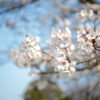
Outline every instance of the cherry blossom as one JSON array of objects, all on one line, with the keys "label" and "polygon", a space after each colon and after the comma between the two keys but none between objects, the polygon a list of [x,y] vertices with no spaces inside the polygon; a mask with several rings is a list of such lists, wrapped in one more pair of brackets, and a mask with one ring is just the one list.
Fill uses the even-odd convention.
[{"label": "cherry blossom", "polygon": [[82,49],[86,50],[86,52],[93,52],[91,51],[95,48],[93,48],[93,44],[92,43],[87,41],[86,43],[85,41],[82,47]]},{"label": "cherry blossom", "polygon": [[[75,26],[77,30],[77,34],[74,35],[77,37],[77,40],[73,42],[72,40],[72,36],[74,32],[71,30],[70,30],[71,28],[65,26],[69,26],[71,23],[69,19],[65,19],[65,21],[62,21],[58,16],[57,18],[58,22],[59,22],[63,29],[62,30],[60,29],[52,28],[51,33],[51,40],[49,40],[46,42],[49,48],[50,49],[43,49],[39,44],[39,37],[33,37],[26,35],[26,40],[25,42],[21,42],[20,49],[21,50],[11,50],[9,53],[12,59],[12,61],[20,67],[31,67],[36,68],[39,72],[41,71],[40,66],[41,68],[41,64],[45,64],[45,66],[47,66],[46,70],[52,68],[51,66],[53,66],[55,72],[60,73],[58,74],[62,77],[72,76],[73,72],[74,74],[76,70],[77,71],[75,66],[78,64],[80,64],[88,62],[97,58],[97,56],[95,58],[95,55],[97,55],[97,51],[99,52],[100,50],[100,25],[96,24],[100,18],[100,13],[99,11],[96,15],[93,10],[87,10],[83,9],[77,14],[80,21],[86,21],[86,23],[81,25],[81,24]],[[33,70],[30,74],[34,76],[39,74],[40,73],[36,72]],[[84,60],[76,63],[77,60]],[[92,23],[87,23],[90,21]],[[96,23],[94,22],[97,21]],[[76,30],[75,31],[76,34]],[[94,62],[96,62],[95,60]]]}]

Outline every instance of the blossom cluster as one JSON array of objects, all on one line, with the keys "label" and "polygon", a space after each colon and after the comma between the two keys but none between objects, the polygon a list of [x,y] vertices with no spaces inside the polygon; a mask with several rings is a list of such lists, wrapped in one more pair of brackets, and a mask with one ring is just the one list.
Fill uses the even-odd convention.
[{"label": "blossom cluster", "polygon": [[71,37],[71,32],[69,28],[67,26],[64,31],[63,31],[59,29],[52,28],[51,34],[51,38],[53,38],[49,41],[47,41],[47,45],[49,45],[51,51],[54,51],[59,44],[62,43],[68,43],[70,41]]},{"label": "blossom cluster", "polygon": [[94,46],[95,44],[99,46],[100,46],[100,33],[97,29],[96,31],[92,30],[88,31],[84,30],[81,30],[77,31],[78,36],[77,34],[77,37],[78,47],[89,53],[90,53],[94,50]]},{"label": "blossom cluster", "polygon": [[41,48],[38,44],[39,40],[39,37],[34,38],[30,37],[27,35],[26,38],[27,42],[22,42],[21,47],[20,45],[21,49],[22,50],[11,50],[9,53],[10,56],[12,56],[12,60],[20,67],[25,67],[32,66],[35,60],[36,61],[38,60],[36,59],[41,59],[41,54],[42,56],[41,52]]},{"label": "blossom cluster", "polygon": [[[77,64],[84,63],[84,61],[82,62],[83,61],[76,63],[75,59],[76,60],[83,60],[83,59],[86,61],[85,57],[86,58],[92,58],[92,61],[94,56],[95,59],[96,52],[95,52],[96,50],[100,51],[100,50],[96,48],[100,48],[100,25],[98,24],[96,25],[95,21],[99,22],[100,18],[100,13],[99,11],[96,15],[92,10],[87,11],[85,10],[81,10],[78,14],[78,18],[82,21],[86,20],[87,19],[92,22],[93,25],[94,23],[94,27],[93,27],[88,23],[87,23],[81,27],[81,28],[77,26],[77,30],[78,28],[81,29],[77,31],[77,43],[75,44],[71,41],[73,32],[72,34],[71,29],[65,26],[68,26],[72,23],[67,20],[66,18],[65,23],[60,19],[57,17],[58,22],[60,23],[63,28],[64,25],[64,29],[63,30],[52,28],[51,35],[51,40],[50,40],[46,42],[49,47],[49,49],[45,50],[39,45],[39,37],[37,37],[33,38],[27,35],[26,34],[26,38],[27,42],[22,42],[21,46],[21,50],[11,50],[9,54],[11,57],[12,55],[12,60],[20,67],[36,67],[40,72],[40,67],[43,62],[50,70],[51,66],[54,66],[54,71],[59,73],[61,77],[71,76],[75,71],[76,70],[75,65]],[[88,56],[82,57],[84,56],[80,57],[81,54],[80,53],[81,49],[84,55],[85,54],[89,53],[88,54],[92,56],[90,56],[86,57]],[[34,74],[33,76],[38,74],[39,73],[34,71],[30,74]],[[91,61],[91,59],[89,60],[87,60],[87,61]],[[37,63],[38,67],[36,65]],[[80,50],[79,49],[80,47]],[[47,68],[46,69],[47,71]]]},{"label": "blossom cluster", "polygon": [[77,14],[80,21],[86,21],[84,20],[88,19],[92,21],[100,20],[100,12],[99,10],[97,14],[96,14],[92,11],[94,10],[90,10],[88,11],[84,9],[83,9]]},{"label": "blossom cluster", "polygon": [[60,44],[59,48],[58,46],[55,52],[54,53],[54,58],[52,62],[52,63],[54,66],[54,70],[55,72],[59,72],[61,77],[71,76],[72,73],[75,72],[75,67],[73,67],[77,64],[69,58],[68,52],[69,44],[63,45],[64,44]]}]

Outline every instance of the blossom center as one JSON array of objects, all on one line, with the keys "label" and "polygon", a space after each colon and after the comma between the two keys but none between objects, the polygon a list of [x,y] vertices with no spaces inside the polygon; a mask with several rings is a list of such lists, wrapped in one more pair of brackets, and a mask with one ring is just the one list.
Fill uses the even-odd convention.
[{"label": "blossom center", "polygon": [[60,54],[61,57],[64,57],[64,54]]},{"label": "blossom center", "polygon": [[62,65],[66,65],[66,62],[62,62]]},{"label": "blossom center", "polygon": [[88,44],[85,46],[89,47],[91,45]]}]

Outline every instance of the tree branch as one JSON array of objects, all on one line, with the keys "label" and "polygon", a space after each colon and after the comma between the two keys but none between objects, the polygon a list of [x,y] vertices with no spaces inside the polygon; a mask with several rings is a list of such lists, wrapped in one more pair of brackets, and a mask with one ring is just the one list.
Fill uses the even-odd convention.
[{"label": "tree branch", "polygon": [[1,14],[14,10],[18,8],[21,8],[28,4],[38,1],[39,0],[30,0],[32,1],[27,1],[23,3],[21,3],[17,6],[11,6],[11,7],[0,12],[0,14]]},{"label": "tree branch", "polygon": [[39,75],[51,74],[56,73],[56,71],[55,73],[52,69],[51,71],[48,71],[40,72]]},{"label": "tree branch", "polygon": [[95,59],[100,55],[100,52],[99,54],[92,58],[91,59],[80,62],[76,63],[76,65],[83,63],[85,63]]},{"label": "tree branch", "polygon": [[[87,60],[80,62],[76,63],[76,65],[83,63],[85,63],[95,59],[100,55],[100,53],[97,53],[99,54],[95,56],[95,57],[88,60]],[[55,73],[52,69],[51,71],[47,71],[38,73],[40,75],[51,74],[56,73],[56,71]],[[76,71],[84,71],[82,70],[90,69],[94,68],[94,65],[92,66],[85,67],[81,69],[76,68]]]}]

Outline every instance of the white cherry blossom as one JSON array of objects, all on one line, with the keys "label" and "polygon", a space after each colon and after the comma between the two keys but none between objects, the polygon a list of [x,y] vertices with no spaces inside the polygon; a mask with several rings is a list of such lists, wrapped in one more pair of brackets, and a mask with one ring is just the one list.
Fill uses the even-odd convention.
[{"label": "white cherry blossom", "polygon": [[92,30],[88,32],[90,33],[85,36],[90,40],[94,39],[99,35],[97,31],[96,33],[94,30]]},{"label": "white cherry blossom", "polygon": [[27,35],[26,34],[26,39],[29,46],[34,46],[39,43],[39,37],[37,37],[33,38]]},{"label": "white cherry blossom", "polygon": [[82,21],[86,20],[88,14],[86,10],[84,9],[82,10],[77,14],[80,21]]},{"label": "white cherry blossom", "polygon": [[69,45],[69,43],[65,43],[67,44],[60,44],[59,47],[62,48],[67,48]]},{"label": "white cherry blossom", "polygon": [[56,51],[54,52],[54,56],[57,60],[64,59],[65,59],[66,56],[64,52],[62,51],[57,47]]},{"label": "white cherry blossom", "polygon": [[64,72],[60,72],[60,76],[62,77],[66,77],[71,76],[71,74],[75,72],[75,67],[74,67],[76,64],[77,63],[73,61],[71,62],[70,62],[68,67],[64,69],[66,70],[62,71]]},{"label": "white cherry blossom", "polygon": [[77,38],[84,38],[85,35],[86,37],[86,31],[84,29],[80,29],[82,30],[77,31],[77,35],[78,33]]},{"label": "white cherry blossom", "polygon": [[62,59],[58,61],[57,66],[55,66],[54,71],[56,71],[57,73],[57,70],[60,74],[61,73],[67,68],[68,68],[69,64],[67,60]]},{"label": "white cherry blossom", "polygon": [[85,41],[83,38],[78,38],[77,40],[78,44],[77,42],[78,46],[77,44],[78,48],[82,48],[82,46]]},{"label": "white cherry blossom", "polygon": [[94,48],[93,49],[93,44],[91,42],[87,41],[86,43],[85,41],[82,47],[82,49],[86,50],[86,52],[92,52]]}]

